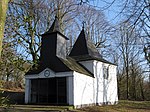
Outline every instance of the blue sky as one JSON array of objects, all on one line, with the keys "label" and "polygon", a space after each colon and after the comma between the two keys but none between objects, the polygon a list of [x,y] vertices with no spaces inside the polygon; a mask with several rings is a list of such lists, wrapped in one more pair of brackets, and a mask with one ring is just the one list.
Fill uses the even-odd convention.
[{"label": "blue sky", "polygon": [[[114,0],[116,1],[112,0],[89,0],[89,4],[96,7],[98,9],[103,11],[108,21],[114,24],[119,22],[121,19],[122,18],[120,14],[118,13],[121,11],[121,7],[118,5],[120,5],[119,0]],[[112,1],[113,3],[111,6]]]}]

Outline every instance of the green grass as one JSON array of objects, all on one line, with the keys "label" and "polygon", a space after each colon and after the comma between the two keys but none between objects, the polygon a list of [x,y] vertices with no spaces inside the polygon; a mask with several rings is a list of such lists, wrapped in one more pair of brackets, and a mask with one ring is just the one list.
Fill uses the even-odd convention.
[{"label": "green grass", "polygon": [[62,112],[60,111],[67,112],[65,111],[72,112],[150,112],[150,101],[129,101],[123,100],[118,102],[120,103],[116,105],[94,106],[90,107],[88,107],[80,109],[73,110],[73,107],[71,106],[50,106],[34,105],[10,105],[12,106],[8,109],[5,109],[1,107],[0,110],[0,112],[52,112],[50,111],[58,112]]}]

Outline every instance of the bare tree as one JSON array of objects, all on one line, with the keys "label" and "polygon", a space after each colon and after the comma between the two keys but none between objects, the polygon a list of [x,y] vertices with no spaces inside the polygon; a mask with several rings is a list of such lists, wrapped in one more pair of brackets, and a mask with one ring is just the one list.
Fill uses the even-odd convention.
[{"label": "bare tree", "polygon": [[[40,24],[41,19],[42,16],[44,21],[44,16],[43,18],[42,13],[46,13],[44,9],[44,3],[43,6],[41,1],[37,1],[36,3],[32,0],[25,0],[23,1],[17,2],[15,1],[9,5],[9,8],[7,16],[7,20],[6,22],[7,26],[6,27],[8,28],[6,32],[7,34],[7,36],[11,36],[10,41],[18,48],[23,52],[20,53],[23,53],[31,54],[31,57],[33,61],[33,63],[36,63],[38,59],[38,54],[40,47],[40,32],[42,32],[40,28],[40,25],[42,26],[44,22]],[[42,9],[41,10],[41,11],[38,10]],[[26,55],[27,57],[29,56],[27,55]],[[39,27],[37,27],[38,25]],[[26,54],[22,54],[24,55]]]},{"label": "bare tree", "polygon": [[[134,80],[136,76],[134,76],[138,73],[135,74],[135,72],[136,72],[134,67],[136,67],[134,66],[140,64],[142,56],[141,55],[142,51],[140,50],[142,46],[140,45],[140,41],[138,40],[139,36],[140,36],[136,30],[137,29],[130,28],[130,24],[128,23],[129,24],[125,24],[118,29],[120,30],[116,33],[116,37],[114,37],[116,46],[116,52],[114,53],[118,53],[119,56],[120,54],[120,59],[121,59],[119,63],[122,73],[122,74],[126,74],[126,99],[129,99],[130,95],[129,97],[129,82],[130,76],[131,76],[133,80],[131,81],[135,81]],[[131,74],[133,75],[130,75]]]},{"label": "bare tree", "polygon": [[[76,17],[77,13],[76,12],[78,4],[73,0],[48,0],[50,1],[42,0],[44,1],[38,0],[25,0],[21,1],[15,1],[9,5],[9,10],[7,16],[7,25],[6,27],[7,31],[6,31],[9,36],[11,36],[10,41],[16,45],[18,49],[20,49],[21,52],[19,53],[27,57],[27,59],[29,59],[33,61],[33,63],[37,63],[37,62],[39,58],[39,53],[41,41],[41,34],[48,30],[50,26],[54,19],[55,15],[57,15],[59,20],[62,32],[66,33],[66,27],[68,27],[70,25],[73,18]],[[16,51],[19,52],[19,50]]]}]

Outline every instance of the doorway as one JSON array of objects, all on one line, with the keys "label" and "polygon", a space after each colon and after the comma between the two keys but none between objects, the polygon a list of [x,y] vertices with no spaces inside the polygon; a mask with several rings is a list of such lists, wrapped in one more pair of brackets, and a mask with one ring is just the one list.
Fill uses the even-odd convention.
[{"label": "doorway", "polygon": [[62,78],[50,78],[36,79],[32,79],[31,82],[31,103],[38,104],[47,104],[62,105],[67,104],[67,93],[66,82],[66,78],[64,77],[60,77]]}]

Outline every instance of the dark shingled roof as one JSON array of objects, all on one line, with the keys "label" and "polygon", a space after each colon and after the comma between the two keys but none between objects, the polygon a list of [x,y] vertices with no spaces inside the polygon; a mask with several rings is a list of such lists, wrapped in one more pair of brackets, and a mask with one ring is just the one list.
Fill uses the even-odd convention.
[{"label": "dark shingled roof", "polygon": [[94,44],[92,42],[86,35],[84,31],[84,28],[83,28],[76,41],[69,55],[69,56],[73,58],[77,61],[81,61],[92,60],[97,60],[105,63],[112,64],[114,64],[110,62],[102,58],[102,57],[99,52],[96,48]]},{"label": "dark shingled roof", "polygon": [[55,72],[60,72],[75,71],[89,76],[94,77],[94,74],[92,73],[79,63],[75,61],[75,60],[70,57],[68,57],[65,59],[60,58],[56,57],[54,58],[56,59],[52,59],[56,62],[52,63],[48,63],[50,64],[46,66],[40,66],[43,64],[38,64],[40,65],[35,68],[30,69],[26,74],[27,75],[33,74],[37,74],[41,72],[45,69],[48,68],[54,71]]},{"label": "dark shingled roof", "polygon": [[47,34],[58,31],[59,33],[60,31],[59,22],[57,16],[55,16],[55,19],[52,25],[48,31],[43,34]]},{"label": "dark shingled roof", "polygon": [[48,62],[50,63],[46,63],[44,62],[43,64],[42,60],[36,67],[32,66],[34,67],[32,68],[25,74],[37,74],[43,71],[44,69],[49,68],[55,72],[63,72],[70,71],[72,70],[68,68],[59,58],[55,56],[56,57],[52,57],[51,59],[52,60]]},{"label": "dark shingled roof", "polygon": [[61,33],[60,32],[59,21],[56,15],[55,18],[55,19],[48,31],[41,35],[45,35],[53,33],[57,33],[64,37],[65,39],[69,40],[66,36]]},{"label": "dark shingled roof", "polygon": [[94,77],[94,74],[92,73],[82,65],[80,63],[76,62],[77,61],[70,57],[67,57],[67,59],[62,59],[61,57],[62,62],[69,68],[73,71],[75,71],[89,76]]},{"label": "dark shingled roof", "polygon": [[78,62],[82,61],[95,60],[99,61],[110,64],[115,65],[117,65],[108,61],[103,58],[94,57],[94,56],[85,55],[81,55],[79,56],[73,56],[72,58],[76,60]]},{"label": "dark shingled roof", "polygon": [[91,41],[90,39],[86,37],[86,36],[83,28],[77,39],[69,55],[70,56],[72,57],[77,56],[81,56],[85,55],[92,56],[99,58],[103,57],[99,54],[99,53],[95,46]]}]

